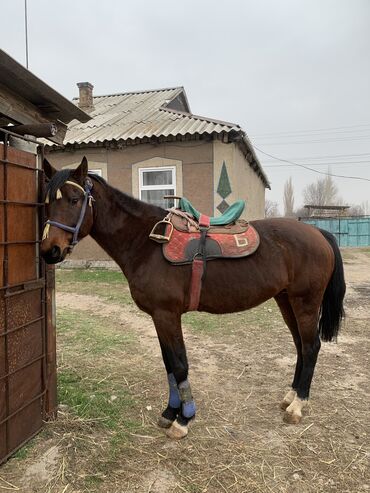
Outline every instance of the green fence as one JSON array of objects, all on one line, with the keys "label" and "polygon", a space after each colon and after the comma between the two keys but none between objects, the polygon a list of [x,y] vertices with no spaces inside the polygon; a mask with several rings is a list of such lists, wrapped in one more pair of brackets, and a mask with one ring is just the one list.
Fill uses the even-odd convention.
[{"label": "green fence", "polygon": [[328,231],[335,235],[339,246],[346,247],[363,247],[370,246],[370,216],[357,216],[355,217],[346,217],[324,218],[300,218],[300,220],[306,223],[311,224],[317,227]]}]

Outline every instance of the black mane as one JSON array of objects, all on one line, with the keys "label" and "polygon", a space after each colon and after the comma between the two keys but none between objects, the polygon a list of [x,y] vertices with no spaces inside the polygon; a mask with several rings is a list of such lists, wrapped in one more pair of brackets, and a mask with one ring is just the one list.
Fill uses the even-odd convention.
[{"label": "black mane", "polygon": [[[46,195],[49,195],[49,200],[51,201],[56,199],[57,190],[61,188],[65,183],[67,181],[71,179],[71,176],[74,170],[72,169],[64,169],[54,174],[54,175],[47,184],[46,191]],[[107,184],[106,180],[101,177],[95,173],[88,172],[89,177],[95,179],[102,184]]]},{"label": "black mane", "polygon": [[55,173],[48,183],[46,189],[46,193],[49,197],[50,202],[56,199],[56,194],[58,189],[59,189],[64,185],[66,181],[68,181],[73,170],[69,169],[65,169]]}]

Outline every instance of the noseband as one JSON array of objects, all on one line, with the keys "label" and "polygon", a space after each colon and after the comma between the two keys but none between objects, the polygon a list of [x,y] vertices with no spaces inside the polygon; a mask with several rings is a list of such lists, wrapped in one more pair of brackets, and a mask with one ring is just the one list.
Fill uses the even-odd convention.
[{"label": "noseband", "polygon": [[[89,178],[85,180],[84,188],[78,184],[74,182],[70,181],[66,181],[64,184],[72,185],[83,191],[84,195],[83,203],[80,211],[80,215],[77,223],[75,227],[69,226],[60,222],[51,220],[47,220],[45,224],[42,240],[46,239],[48,237],[50,226],[54,226],[73,234],[72,241],[69,246],[70,253],[78,242],[78,235],[83,221],[86,213],[87,204],[92,208],[93,195],[92,197],[91,192],[93,185]],[[61,193],[59,189],[57,193],[57,198],[61,198]],[[48,204],[49,198],[48,195],[45,202]]]}]

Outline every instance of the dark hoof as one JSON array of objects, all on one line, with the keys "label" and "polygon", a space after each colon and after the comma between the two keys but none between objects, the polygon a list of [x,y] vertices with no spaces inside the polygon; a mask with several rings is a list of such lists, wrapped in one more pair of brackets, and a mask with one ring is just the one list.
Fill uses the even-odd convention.
[{"label": "dark hoof", "polygon": [[171,421],[171,420],[164,417],[165,416],[160,416],[157,423],[159,427],[164,428],[166,429],[171,427],[171,426],[174,421]]},{"label": "dark hoof", "polygon": [[166,429],[171,427],[172,424],[176,419],[180,412],[180,408],[173,408],[169,406],[168,406],[159,418],[157,423],[159,427],[164,428]]},{"label": "dark hoof", "polygon": [[288,402],[284,400],[280,403],[280,409],[281,409],[285,411],[287,408],[291,403],[292,402]]}]

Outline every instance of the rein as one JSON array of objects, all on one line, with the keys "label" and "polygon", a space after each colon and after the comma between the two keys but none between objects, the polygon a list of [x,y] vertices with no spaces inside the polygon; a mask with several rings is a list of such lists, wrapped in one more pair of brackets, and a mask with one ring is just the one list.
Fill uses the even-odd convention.
[{"label": "rein", "polygon": [[[72,241],[69,246],[70,253],[78,242],[78,235],[83,221],[86,213],[87,204],[92,208],[93,195],[92,197],[91,192],[93,185],[90,179],[86,179],[84,188],[78,184],[72,181],[66,181],[64,184],[72,185],[84,192],[84,198],[82,206],[80,211],[80,215],[78,220],[76,226],[72,227],[57,221],[49,220],[46,221],[43,233],[42,240],[48,238],[50,226],[54,226],[73,234]],[[60,190],[58,190],[56,196],[57,199],[61,199],[62,195]],[[49,193],[46,198],[45,203],[49,203]]]}]

